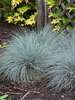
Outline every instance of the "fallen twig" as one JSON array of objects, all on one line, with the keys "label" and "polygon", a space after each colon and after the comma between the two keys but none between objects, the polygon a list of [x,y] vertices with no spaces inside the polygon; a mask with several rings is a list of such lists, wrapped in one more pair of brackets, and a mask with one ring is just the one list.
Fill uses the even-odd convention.
[{"label": "fallen twig", "polygon": [[23,100],[28,94],[33,93],[38,93],[40,92],[33,91],[29,91],[20,99]]},{"label": "fallen twig", "polygon": [[17,95],[22,94],[22,93],[17,92],[19,93],[9,92],[4,93],[7,94],[11,95],[9,94],[14,95],[12,94],[16,95],[15,94]]},{"label": "fallen twig", "polygon": [[22,100],[29,94],[30,94],[29,90],[21,99]]}]

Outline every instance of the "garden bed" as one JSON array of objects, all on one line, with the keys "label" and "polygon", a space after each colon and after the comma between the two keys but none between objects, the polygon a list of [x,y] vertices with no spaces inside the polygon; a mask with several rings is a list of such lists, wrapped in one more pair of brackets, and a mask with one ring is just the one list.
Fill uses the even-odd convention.
[{"label": "garden bed", "polygon": [[[8,97],[7,100],[8,100],[8,98],[11,98],[11,100],[75,100],[75,92],[71,93],[66,92],[64,91],[65,92],[54,93],[53,89],[47,89],[42,86],[41,85],[40,87],[38,82],[34,87],[33,85],[28,87],[22,88],[17,84],[13,82],[7,83],[1,83],[0,81],[0,96],[7,95],[8,95]],[[0,56],[2,54],[2,50],[4,49],[0,49]]]},{"label": "garden bed", "polygon": [[[16,83],[12,82],[5,84],[4,84],[0,82],[0,96],[5,95],[7,94],[9,99],[10,97],[11,99],[12,100],[75,100],[75,92],[71,93],[65,92],[65,91],[58,93],[54,93],[53,89],[48,89],[50,88],[47,89],[42,86],[38,85],[40,84],[38,82],[34,87],[33,85],[28,87],[22,88],[18,85]],[[10,38],[11,34],[10,35],[11,31],[11,30],[15,30],[18,29],[14,26],[10,24],[8,24],[5,22],[1,22],[0,25],[0,39],[4,40],[8,38]],[[2,53],[3,49],[1,47],[0,51],[0,55],[2,55]]]},{"label": "garden bed", "polygon": [[10,96],[8,98],[12,97],[11,98],[11,100],[75,100],[75,93],[71,93],[71,94],[63,92],[59,93],[54,93],[52,89],[44,89],[44,87],[38,87],[36,86],[32,87],[34,86],[26,87],[22,89],[15,83],[13,82],[9,82],[11,83],[6,85],[0,84],[0,95],[6,95],[6,94]]},{"label": "garden bed", "polygon": [[[21,29],[22,28],[24,27],[13,25],[14,24],[10,24],[5,21],[0,20],[0,39],[6,40],[4,39],[9,39],[13,33],[13,31],[19,32]],[[32,28],[31,26],[25,26],[26,30],[28,29],[28,31],[33,29]]]}]

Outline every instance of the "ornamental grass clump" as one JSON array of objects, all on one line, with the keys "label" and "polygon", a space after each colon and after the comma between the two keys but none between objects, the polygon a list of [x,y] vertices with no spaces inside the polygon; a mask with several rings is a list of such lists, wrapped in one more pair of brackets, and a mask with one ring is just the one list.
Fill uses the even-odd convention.
[{"label": "ornamental grass clump", "polygon": [[68,42],[66,46],[63,45],[62,47],[61,45],[62,49],[61,51],[58,55],[59,60],[57,61],[55,66],[50,67],[50,70],[49,68],[47,75],[46,73],[47,80],[45,80],[49,83],[47,83],[47,87],[54,87],[56,92],[59,91],[63,90],[64,89],[69,91],[70,92],[74,90],[75,88],[75,45],[74,40],[75,42],[75,38],[74,35],[72,39],[72,37],[68,38],[67,42],[68,40]]},{"label": "ornamental grass clump", "polygon": [[[20,34],[18,34],[12,37],[12,40],[9,41],[10,46],[6,48],[5,49],[5,50],[2,55],[0,59],[0,77],[1,79],[5,79],[7,76],[7,80],[12,81],[19,83],[22,87],[27,85],[33,81],[40,81],[38,80],[43,81],[41,80],[44,76],[45,70],[46,69],[50,66],[54,65],[57,60],[56,54],[58,50],[57,51],[58,45],[58,40],[60,36],[58,36],[50,34],[52,32],[48,32],[46,29],[49,29],[49,27],[47,28],[48,27],[44,28],[40,33],[36,35],[35,32],[31,32],[29,35],[28,32],[24,31],[24,33]],[[45,41],[43,35],[44,35],[46,39]],[[51,39],[52,41],[50,41]],[[52,39],[53,37],[53,40]]]}]

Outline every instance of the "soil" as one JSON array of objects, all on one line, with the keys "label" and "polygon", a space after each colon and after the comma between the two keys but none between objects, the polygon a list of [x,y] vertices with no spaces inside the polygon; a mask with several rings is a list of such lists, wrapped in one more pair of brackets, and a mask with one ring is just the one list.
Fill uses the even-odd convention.
[{"label": "soil", "polygon": [[13,24],[10,23],[10,24],[3,20],[4,21],[0,20],[0,41],[1,39],[5,40],[3,39],[8,39],[13,35],[11,34],[16,34],[13,32],[20,32],[21,31],[22,33],[23,28],[27,30],[28,32],[36,27],[27,26],[21,27],[22,26],[17,26]]},{"label": "soil", "polygon": [[16,30],[18,27],[11,24],[8,24],[8,23],[1,20],[0,21],[0,39],[5,39],[9,38],[12,30]]},{"label": "soil", "polygon": [[19,88],[21,87],[19,86],[15,83],[14,82],[10,82],[10,84],[3,85],[3,84],[4,83],[0,84],[0,96],[4,95],[8,95],[7,99],[8,100],[8,98],[11,98],[11,100],[75,100],[75,93],[74,92],[72,93],[65,92],[55,93],[54,94],[53,89],[45,89],[45,88],[41,86],[42,87],[36,87],[38,86],[35,87],[31,86],[23,88]]},{"label": "soil", "polygon": [[[75,100],[75,92],[71,93],[65,92],[54,93],[53,90],[54,89],[47,89],[42,86],[39,86],[39,82],[37,87],[37,85],[35,86],[31,86],[23,88],[22,88],[18,85],[16,83],[12,82],[5,84],[4,84],[0,82],[0,96],[6,95],[7,94],[8,95],[7,99],[8,100],[8,98],[11,98],[11,100]],[[11,30],[16,30],[20,27],[19,26],[15,26],[11,24],[6,23],[8,22],[2,22],[1,20],[0,25],[0,38],[1,42],[0,40],[1,44],[3,40],[10,38],[11,34]],[[2,49],[0,49],[0,54],[2,54]]]}]

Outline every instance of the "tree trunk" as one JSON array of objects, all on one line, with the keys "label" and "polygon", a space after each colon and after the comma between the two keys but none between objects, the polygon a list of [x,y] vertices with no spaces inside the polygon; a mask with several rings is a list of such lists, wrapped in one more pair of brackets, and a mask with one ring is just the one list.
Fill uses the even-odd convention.
[{"label": "tree trunk", "polygon": [[46,0],[37,0],[37,10],[38,14],[37,19],[37,28],[38,32],[41,28],[45,27],[44,26],[47,22],[47,11]]}]

